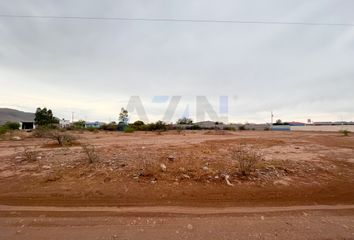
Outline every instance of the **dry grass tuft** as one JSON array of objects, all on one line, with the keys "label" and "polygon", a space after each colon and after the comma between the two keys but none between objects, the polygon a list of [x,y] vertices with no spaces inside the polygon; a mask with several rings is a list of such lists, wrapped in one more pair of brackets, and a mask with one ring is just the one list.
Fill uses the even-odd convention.
[{"label": "dry grass tuft", "polygon": [[341,132],[343,136],[349,136],[350,132],[351,131],[346,130],[342,130],[339,132]]},{"label": "dry grass tuft", "polygon": [[240,145],[231,149],[232,159],[238,163],[239,169],[239,173],[244,176],[248,176],[255,167],[257,163],[263,160],[263,154],[257,149],[245,146],[246,145]]},{"label": "dry grass tuft", "polygon": [[29,162],[33,162],[37,161],[38,157],[38,152],[27,147],[24,147],[24,149],[23,154],[22,154],[25,160],[25,161]]},{"label": "dry grass tuft", "polygon": [[32,135],[33,137],[40,138],[48,138],[56,141],[58,145],[65,147],[66,146],[71,146],[74,142],[75,139],[76,141],[76,137],[66,132],[67,131],[53,129],[42,127],[37,127],[39,128],[35,129]]},{"label": "dry grass tuft", "polygon": [[56,131],[52,131],[49,135],[50,138],[56,141],[61,146],[69,146],[73,144],[73,142],[76,138],[72,135],[64,132]]},{"label": "dry grass tuft", "polygon": [[82,149],[85,154],[87,158],[89,163],[91,164],[97,162],[99,158],[99,157],[97,153],[94,145],[88,144],[84,144],[83,146],[82,144]]}]

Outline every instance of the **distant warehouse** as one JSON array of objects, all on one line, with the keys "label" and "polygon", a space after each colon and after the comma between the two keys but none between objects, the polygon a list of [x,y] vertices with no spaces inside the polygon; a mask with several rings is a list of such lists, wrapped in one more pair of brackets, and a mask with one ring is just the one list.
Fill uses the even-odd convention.
[{"label": "distant warehouse", "polygon": [[315,122],[310,124],[306,124],[301,122],[288,122],[284,123],[276,123],[272,125],[271,129],[274,131],[319,131],[332,132],[336,132],[345,130],[349,131],[354,132],[354,122]]},{"label": "distant warehouse", "polygon": [[276,124],[272,125],[272,128],[270,128],[274,131],[288,131],[292,130],[291,128],[295,126],[305,126],[305,123],[299,122],[284,122],[286,123]]},{"label": "distant warehouse", "polygon": [[308,124],[301,126],[291,126],[290,129],[292,131],[318,131],[331,132],[335,132],[347,130],[347,131],[354,132],[354,122],[315,122],[312,124]]}]

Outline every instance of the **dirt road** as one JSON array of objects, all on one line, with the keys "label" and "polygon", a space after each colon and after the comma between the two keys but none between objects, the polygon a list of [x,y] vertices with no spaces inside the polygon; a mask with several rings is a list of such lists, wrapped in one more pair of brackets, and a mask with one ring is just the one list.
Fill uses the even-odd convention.
[{"label": "dirt road", "polygon": [[354,239],[354,205],[322,206],[264,207],[201,208],[185,207],[125,207],[121,208],[111,207],[38,207],[0,206],[0,239],[76,239],[197,239],[338,239]]}]

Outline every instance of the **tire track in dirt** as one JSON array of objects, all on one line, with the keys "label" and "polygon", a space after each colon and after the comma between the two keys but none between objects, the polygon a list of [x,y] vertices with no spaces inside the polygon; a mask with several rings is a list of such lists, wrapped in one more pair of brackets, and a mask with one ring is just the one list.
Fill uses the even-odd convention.
[{"label": "tire track in dirt", "polygon": [[246,214],[263,213],[285,212],[308,211],[320,211],[343,210],[354,210],[354,205],[312,205],[304,206],[272,207],[238,207],[216,208],[181,207],[179,206],[156,206],[134,207],[69,207],[35,206],[18,206],[0,205],[0,212],[78,212],[76,213],[84,212],[97,213],[101,212],[127,214],[133,213],[150,214],[174,214],[197,215],[231,214],[237,214],[242,213]]}]

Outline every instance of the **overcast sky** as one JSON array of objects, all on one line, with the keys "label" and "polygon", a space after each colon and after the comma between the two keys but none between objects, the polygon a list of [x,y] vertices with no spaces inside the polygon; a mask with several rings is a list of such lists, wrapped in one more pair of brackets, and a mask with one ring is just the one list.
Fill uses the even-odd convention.
[{"label": "overcast sky", "polygon": [[[126,107],[130,96],[140,96],[150,121],[161,118],[169,102],[153,102],[153,96],[182,96],[174,118],[178,118],[189,109],[189,116],[193,118],[195,111],[195,96],[206,96],[218,112],[218,96],[229,96],[229,122],[270,122],[270,111],[274,111],[275,119],[305,121],[309,118],[315,121],[328,120],[354,120],[354,27],[342,26],[320,26],[171,22],[160,22],[85,20],[0,18],[0,107],[9,107],[32,112],[37,106],[51,107],[58,117],[71,118],[71,112],[75,112],[76,118],[105,121],[116,120],[121,107]],[[85,0],[0,0],[0,14],[103,17],[158,18],[297,22],[354,23],[354,0],[212,0]]]}]

